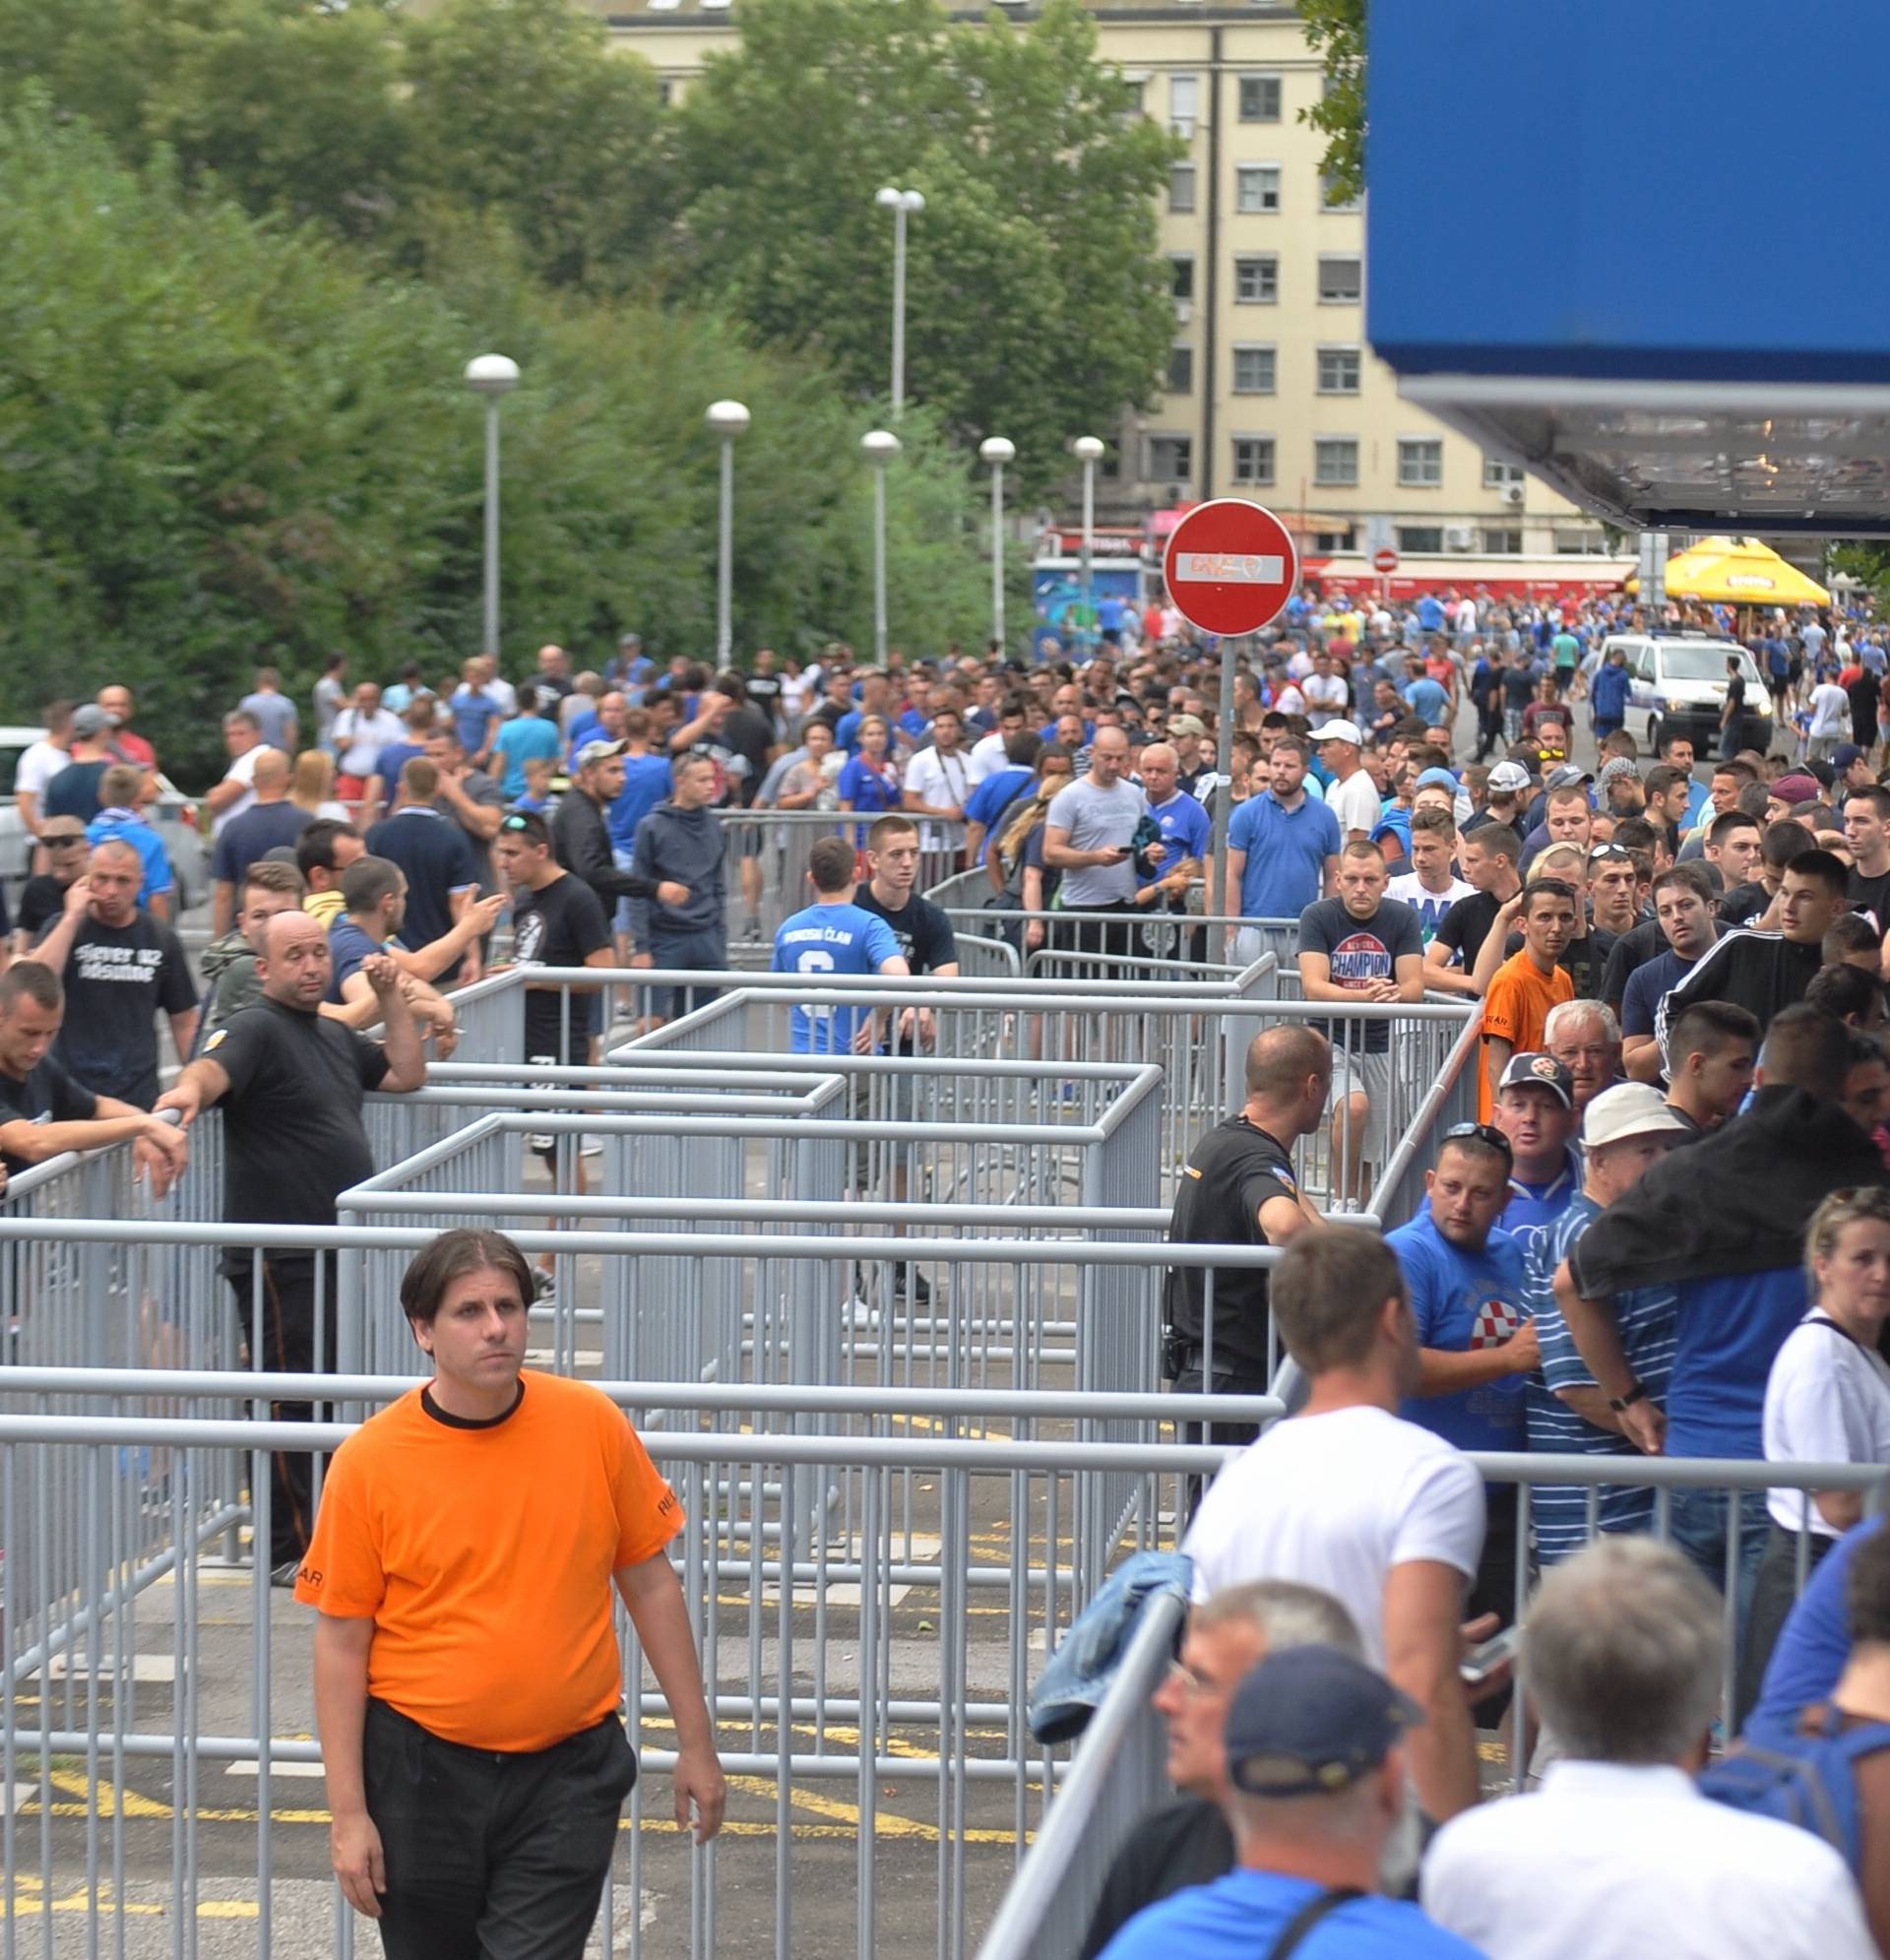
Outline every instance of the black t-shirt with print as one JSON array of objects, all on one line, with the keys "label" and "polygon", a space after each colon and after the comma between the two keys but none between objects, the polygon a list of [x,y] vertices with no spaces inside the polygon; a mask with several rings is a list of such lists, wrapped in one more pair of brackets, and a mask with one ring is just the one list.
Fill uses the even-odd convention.
[{"label": "black t-shirt with print", "polygon": [[[565,873],[536,892],[520,891],[514,902],[514,958],[519,965],[569,968],[583,966],[591,954],[611,944],[609,923],[595,891],[581,879]],[[527,986],[525,997],[526,1055],[554,1057],[557,1065],[581,1064],[589,1059],[586,1046],[597,1021],[597,993],[588,990],[569,993],[568,1037],[562,991]]]}]

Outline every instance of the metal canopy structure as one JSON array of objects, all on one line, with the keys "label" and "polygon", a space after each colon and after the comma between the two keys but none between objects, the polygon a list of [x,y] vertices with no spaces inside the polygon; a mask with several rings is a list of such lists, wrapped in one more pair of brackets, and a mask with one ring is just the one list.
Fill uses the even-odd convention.
[{"label": "metal canopy structure", "polygon": [[[1371,8],[1368,140],[1368,339],[1398,375],[1400,393],[1501,461],[1522,466],[1592,513],[1632,530],[1890,537],[1890,223],[1881,201],[1855,191],[1880,174],[1869,117],[1830,73],[1834,52],[1853,77],[1890,68],[1890,12],[1839,0],[1800,0],[1789,22],[1757,0],[1587,0],[1578,8],[1516,7],[1511,0],[1432,0],[1417,8],[1385,3]],[[1812,144],[1771,143],[1754,123],[1754,78],[1769,101],[1824,102]],[[1439,141],[1438,104],[1465,100],[1508,105],[1486,140]]]}]

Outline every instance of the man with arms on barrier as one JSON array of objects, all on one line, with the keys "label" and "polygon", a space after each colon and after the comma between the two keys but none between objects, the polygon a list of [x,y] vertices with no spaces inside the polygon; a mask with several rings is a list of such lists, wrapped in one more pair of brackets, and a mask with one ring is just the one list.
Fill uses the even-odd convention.
[{"label": "man with arms on barrier", "polygon": [[342,880],[345,915],[331,929],[330,1002],[345,1005],[357,1004],[374,989],[363,974],[368,960],[384,954],[404,980],[436,998],[429,975],[454,972],[461,957],[495,925],[504,908],[504,897],[498,893],[469,905],[443,936],[410,951],[396,938],[405,926],[409,889],[404,871],[390,860],[367,854],[350,863]]},{"label": "man with arms on barrier", "polygon": [[[1463,1450],[1513,1452],[1525,1448],[1524,1396],[1526,1378],[1541,1363],[1537,1333],[1529,1315],[1523,1248],[1496,1221],[1510,1197],[1513,1162],[1507,1138],[1499,1128],[1464,1122],[1446,1130],[1435,1168],[1425,1173],[1426,1203],[1412,1222],[1385,1236],[1405,1280],[1419,1350],[1419,1376],[1398,1413]],[[1484,1486],[1485,1527],[1480,1561],[1470,1592],[1469,1613],[1508,1624],[1516,1612],[1518,1504],[1515,1485]]]},{"label": "man with arms on barrier", "polygon": [[[1549,1010],[1561,1002],[1575,998],[1574,982],[1558,963],[1563,949],[1579,928],[1580,900],[1572,886],[1555,878],[1542,878],[1525,888],[1517,900],[1524,940],[1522,949],[1497,967],[1485,992],[1481,1036],[1481,1062],[1479,1078],[1479,1118],[1487,1122],[1493,1113],[1495,1097],[1512,1054],[1541,1049]],[[1508,921],[1499,915],[1493,931],[1503,931]]]},{"label": "man with arms on barrier", "polygon": [[197,993],[176,931],[141,911],[137,901],[144,874],[141,856],[132,845],[118,840],[94,848],[87,874],[69,886],[60,917],[41,937],[33,957],[60,976],[69,1013],[54,1049],[59,1062],[88,1089],[148,1109],[158,1095],[159,1054],[156,1015],[166,1016],[178,1057],[190,1055],[197,1027]]},{"label": "man with arms on barrier", "polygon": [[331,1809],[331,1864],[351,1907],[377,1922],[388,1960],[580,1960],[596,1915],[637,1765],[621,1721],[622,1666],[611,1622],[611,1586],[620,1594],[677,1730],[674,1815],[700,1845],[720,1830],[725,1795],[684,1601],[667,1549],[685,1520],[625,1416],[593,1387],[525,1369],[531,1275],[517,1246],[496,1232],[444,1231],[403,1277],[400,1302],[433,1376],[368,1421],[336,1454],[325,1482],[316,1535],[296,1576],[296,1599],[317,1609],[313,1687]]},{"label": "man with arms on barrier", "polygon": [[1757,1020],[1746,1010],[1729,1003],[1702,1000],[1682,1012],[1670,1028],[1668,1104],[1691,1133],[1678,1139],[1684,1143],[1718,1129],[1737,1112],[1751,1088],[1759,1043]]},{"label": "man with arms on barrier", "polygon": [[1433,1924],[1415,1905],[1376,1896],[1383,1857],[1406,1813],[1406,1758],[1414,1755],[1423,1712],[1372,1667],[1333,1647],[1297,1646],[1270,1655],[1235,1688],[1227,1717],[1225,1742],[1236,1865],[1227,1876],[1164,1899],[1130,1922],[1105,1950],[1105,1960],[1244,1960],[1291,1953],[1371,1956],[1373,1960],[1479,1960],[1479,1951]]},{"label": "man with arms on barrier", "polygon": [[[803,975],[818,983],[824,975],[877,975],[905,979],[911,973],[894,931],[883,917],[854,906],[856,853],[848,838],[822,837],[810,848],[808,876],[816,902],[788,918],[776,933],[772,972]],[[864,994],[857,1006],[810,1007],[794,1002],[790,1014],[790,1047],[797,1054],[846,1054],[870,1050],[876,1012]]]},{"label": "man with arms on barrier", "polygon": [[1514,1054],[1505,1070],[1497,1097],[1493,1125],[1508,1141],[1512,1155],[1508,1197],[1498,1222],[1504,1232],[1526,1236],[1533,1233],[1561,1215],[1582,1185],[1581,1154],[1573,1142],[1579,1127],[1570,1073],[1551,1053],[1540,1051]]},{"label": "man with arms on barrier", "polygon": [[[1297,919],[1309,906],[1335,894],[1344,839],[1332,810],[1305,790],[1309,748],[1301,737],[1289,735],[1277,740],[1267,761],[1267,788],[1236,805],[1231,815],[1228,835],[1228,862],[1222,901],[1229,917]],[[1243,966],[1265,950],[1259,930],[1245,927],[1234,938],[1234,959]]]},{"label": "man with arms on barrier", "polygon": [[187,1163],[187,1145],[182,1129],[131,1104],[95,1094],[76,1081],[51,1053],[63,1020],[65,999],[57,975],[38,960],[16,961],[0,978],[0,1162],[5,1173],[16,1173],[65,1152],[104,1148],[127,1140],[134,1144],[134,1163],[158,1198],[163,1196]]},{"label": "man with arms on barrier", "polygon": [[1229,1588],[1193,1607],[1179,1651],[1151,1699],[1167,1727],[1166,1778],[1181,1795],[1138,1823],[1115,1854],[1082,1950],[1082,1960],[1095,1960],[1118,1930],[1144,1909],[1187,1887],[1213,1882],[1234,1868],[1234,1842],[1228,1812],[1231,1795],[1225,1742],[1228,1705],[1238,1684],[1266,1655],[1312,1644],[1362,1659],[1357,1630],[1341,1605],[1325,1593],[1288,1581],[1266,1580]]},{"label": "man with arms on barrier", "polygon": [[[671,793],[636,826],[631,876],[646,888],[629,892],[632,968],[720,972],[726,968],[724,845],[723,828],[712,806],[718,794],[720,768],[709,755],[686,753],[671,757]],[[720,991],[713,986],[666,987],[651,1004],[652,1014],[666,1020],[713,1002]]]},{"label": "man with arms on barrier", "polygon": [[[1692,1458],[1761,1459],[1764,1390],[1773,1360],[1807,1306],[1802,1235],[1819,1203],[1834,1188],[1890,1184],[1890,1175],[1870,1140],[1839,1106],[1855,1038],[1843,1023],[1801,1004],[1779,1015],[1765,1041],[1752,1108],[1685,1150],[1671,1153],[1587,1229],[1554,1273],[1554,1296],[1577,1349],[1628,1439],[1648,1453]],[[1676,1336],[1671,1376],[1664,1408],[1635,1375],[1622,1347],[1622,1291],[1666,1283],[1676,1288]],[[1715,1584],[1724,1584],[1732,1536],[1725,1488],[1675,1488],[1670,1512],[1673,1540]],[[1767,1530],[1765,1492],[1739,1494],[1736,1622],[1741,1624]]]},{"label": "man with arms on barrier", "polygon": [[1522,1641],[1530,1689],[1565,1755],[1547,1768],[1540,1790],[1482,1806],[1443,1828],[1422,1866],[1421,1899],[1433,1918],[1500,1960],[1637,1960],[1656,1954],[1710,1954],[1732,1960],[1869,1960],[1875,1952],[1845,1862],[1811,1831],[1714,1804],[1693,1783],[1708,1756],[1725,1665],[1721,1604],[1673,1549],[1643,1538],[1609,1538],[1570,1558],[1544,1581]]},{"label": "man with arms on barrier", "polygon": [[[410,1093],[423,1085],[426,1070],[418,1024],[405,997],[400,970],[389,956],[374,953],[362,965],[384,1024],[382,1042],[373,1042],[320,1013],[332,971],[329,937],[305,912],[287,912],[269,919],[257,966],[265,998],[218,1031],[157,1106],[177,1111],[187,1128],[206,1109],[220,1103],[223,1112],[223,1221],[232,1229],[221,1266],[236,1295],[239,1320],[256,1365],[293,1373],[335,1368],[337,1254],[315,1250],[336,1223],[338,1194],[374,1173],[362,1113],[365,1092]],[[269,1555],[274,1583],[289,1584],[312,1525],[312,1458],[279,1451],[274,1457]],[[307,1226],[311,1248],[267,1251],[260,1260],[242,1241],[242,1227],[251,1224]],[[275,1404],[278,1421],[314,1421],[313,1404]]]},{"label": "man with arms on barrier", "polygon": [[[1637,1182],[1647,1170],[1687,1134],[1682,1120],[1648,1084],[1620,1084],[1597,1097],[1584,1115],[1583,1186],[1559,1218],[1531,1234],[1526,1246],[1529,1302],[1541,1352],[1541,1371],[1529,1379],[1526,1403],[1527,1445],[1538,1453],[1632,1456],[1637,1452],[1581,1360],[1553,1296],[1553,1275],[1590,1224]],[[1620,1337],[1628,1364],[1654,1397],[1665,1397],[1672,1362],[1677,1296],[1671,1283],[1628,1290],[1616,1296]],[[1580,1486],[1536,1486],[1531,1492],[1531,1524],[1537,1559],[1545,1566],[1579,1549],[1590,1537],[1591,1489]],[[1598,1528],[1611,1532],[1648,1531],[1653,1523],[1653,1490],[1612,1485],[1595,1496]]]},{"label": "man with arms on barrier", "polygon": [[[1168,1239],[1175,1244],[1286,1245],[1300,1232],[1320,1222],[1294,1175],[1291,1152],[1297,1140],[1316,1133],[1324,1119],[1333,1068],[1330,1044],[1318,1032],[1294,1021],[1265,1030],[1250,1042],[1245,1058],[1246,1102],[1237,1113],[1215,1126],[1192,1149],[1176,1193]],[[1265,1268],[1177,1266],[1168,1273],[1164,1369],[1177,1393],[1267,1394],[1277,1362]],[[1186,1425],[1183,1440],[1245,1445],[1258,1434],[1253,1425],[1213,1423],[1203,1438],[1198,1425]]]},{"label": "man with arms on barrier", "polygon": [[1285,1346],[1312,1382],[1303,1411],[1275,1424],[1222,1470],[1204,1497],[1182,1548],[1194,1560],[1194,1598],[1259,1578],[1292,1579],[1334,1594],[1359,1626],[1367,1657],[1425,1712],[1412,1739],[1412,1779],[1423,1812],[1441,1821],[1478,1801],[1473,1720],[1459,1672],[1464,1598],[1480,1564],[1484,1525],[1483,1482],[1455,1446],[1396,1413],[1419,1383],[1421,1365],[1409,1297],[1395,1252],[1377,1234],[1355,1227],[1317,1226],[1295,1234],[1272,1274],[1271,1306]]},{"label": "man with arms on barrier", "polygon": [[[1308,1000],[1383,1006],[1422,1001],[1423,946],[1417,916],[1411,908],[1386,899],[1387,873],[1383,854],[1375,844],[1354,840],[1341,849],[1337,897],[1310,904],[1300,916],[1297,960],[1302,996]],[[1393,1083],[1390,1016],[1359,1020],[1334,1020],[1322,1029],[1335,1051],[1332,1091],[1332,1185],[1335,1202],[1362,1203],[1368,1167],[1382,1167],[1391,1151]]]}]

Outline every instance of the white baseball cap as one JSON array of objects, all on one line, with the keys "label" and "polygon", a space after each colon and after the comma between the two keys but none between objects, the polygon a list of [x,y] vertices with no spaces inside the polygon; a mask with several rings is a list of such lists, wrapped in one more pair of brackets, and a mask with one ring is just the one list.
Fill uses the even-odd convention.
[{"label": "white baseball cap", "polygon": [[1315,743],[1333,740],[1346,742],[1358,747],[1363,747],[1363,737],[1355,725],[1349,721],[1337,720],[1311,731],[1310,738]]},{"label": "white baseball cap", "polygon": [[1660,1132],[1691,1134],[1691,1125],[1670,1106],[1653,1085],[1629,1082],[1616,1085],[1598,1094],[1586,1107],[1581,1137],[1585,1147],[1593,1148],[1628,1138]]},{"label": "white baseball cap", "polygon": [[1505,761],[1496,765],[1490,770],[1487,780],[1487,790],[1498,793],[1519,792],[1529,788],[1531,779],[1527,770],[1521,764]]}]

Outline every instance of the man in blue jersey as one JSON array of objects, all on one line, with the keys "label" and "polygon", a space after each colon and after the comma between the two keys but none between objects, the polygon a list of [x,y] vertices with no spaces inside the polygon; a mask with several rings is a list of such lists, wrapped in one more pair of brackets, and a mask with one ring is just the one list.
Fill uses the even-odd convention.
[{"label": "man in blue jersey", "polygon": [[[1529,1381],[1526,1403],[1527,1438],[1532,1451],[1555,1454],[1637,1456],[1577,1350],[1553,1296],[1553,1274],[1593,1221],[1634,1186],[1649,1167],[1691,1133],[1685,1118],[1669,1106],[1651,1084],[1623,1083],[1604,1091],[1591,1102],[1582,1121],[1584,1182],[1558,1217],[1544,1224],[1527,1240],[1528,1296],[1542,1355],[1542,1373]],[[1652,1396],[1664,1400],[1672,1363],[1677,1294],[1671,1284],[1626,1290],[1615,1297],[1623,1351],[1635,1375]],[[1532,1490],[1531,1515],[1536,1553],[1544,1566],[1576,1551],[1588,1540],[1590,1490],[1584,1486],[1551,1486]],[[1598,1492],[1600,1530],[1621,1533],[1652,1530],[1653,1493],[1650,1487],[1606,1486]]]},{"label": "man in blue jersey", "polygon": [[[853,905],[857,862],[853,845],[843,837],[820,838],[810,849],[808,876],[816,894],[814,903],[786,920],[776,934],[772,971],[804,975],[819,982],[833,975],[871,975],[905,979],[911,973],[893,930],[884,918]],[[796,1054],[839,1054],[869,1051],[874,1042],[874,1009],[864,995],[857,1006],[816,1007],[793,1003],[790,1016],[790,1046]]]},{"label": "man in blue jersey", "polygon": [[[1426,1173],[1426,1204],[1411,1223],[1385,1235],[1407,1284],[1420,1352],[1419,1385],[1403,1401],[1399,1414],[1466,1451],[1515,1451],[1525,1447],[1523,1387],[1540,1360],[1537,1334],[1528,1313],[1523,1249],[1496,1222],[1510,1196],[1511,1149],[1502,1131],[1485,1124],[1460,1124],[1446,1132],[1435,1169]],[[1487,1523],[1480,1568],[1470,1595],[1468,1617],[1494,1612],[1506,1625],[1514,1615],[1517,1562],[1515,1486],[1497,1485],[1485,1488]]]}]

